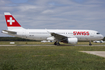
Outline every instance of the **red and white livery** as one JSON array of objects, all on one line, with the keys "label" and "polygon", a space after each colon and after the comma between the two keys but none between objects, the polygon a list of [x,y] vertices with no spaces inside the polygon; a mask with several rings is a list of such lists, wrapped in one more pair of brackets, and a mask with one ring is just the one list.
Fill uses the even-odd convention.
[{"label": "red and white livery", "polygon": [[3,30],[2,33],[14,36],[28,39],[35,40],[41,40],[54,42],[54,45],[60,45],[59,41],[60,42],[68,43],[73,45],[77,44],[78,41],[89,41],[89,45],[93,45],[91,43],[91,41],[104,39],[103,38],[103,35],[97,32],[98,31],[90,30],[80,30],[66,29],[26,29],[22,27],[21,26],[16,20],[9,12],[6,12],[4,13],[8,29],[9,30]]}]

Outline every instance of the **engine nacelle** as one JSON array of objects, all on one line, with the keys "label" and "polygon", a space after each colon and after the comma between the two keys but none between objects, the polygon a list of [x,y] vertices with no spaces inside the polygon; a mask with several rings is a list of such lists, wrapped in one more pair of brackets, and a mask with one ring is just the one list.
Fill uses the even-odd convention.
[{"label": "engine nacelle", "polygon": [[72,45],[77,44],[78,40],[77,38],[67,38],[67,42],[70,44],[74,44]]}]

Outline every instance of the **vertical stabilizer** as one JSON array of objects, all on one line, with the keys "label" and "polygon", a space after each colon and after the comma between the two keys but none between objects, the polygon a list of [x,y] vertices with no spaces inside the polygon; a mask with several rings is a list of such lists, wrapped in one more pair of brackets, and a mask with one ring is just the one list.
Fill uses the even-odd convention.
[{"label": "vertical stabilizer", "polygon": [[4,15],[5,15],[5,19],[7,24],[8,30],[15,29],[23,29],[21,26],[16,20],[9,12],[5,12]]}]

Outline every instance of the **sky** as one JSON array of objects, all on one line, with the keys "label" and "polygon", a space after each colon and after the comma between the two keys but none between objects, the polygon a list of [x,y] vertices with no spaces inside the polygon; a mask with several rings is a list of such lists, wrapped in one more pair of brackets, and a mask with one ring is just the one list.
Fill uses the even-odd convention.
[{"label": "sky", "polygon": [[[10,12],[21,25],[23,28],[30,29],[84,29],[95,30],[99,32],[105,36],[105,0],[0,0],[0,31],[8,29],[5,21],[4,12]],[[6,35],[0,32],[0,37],[8,36],[10,35]]]}]

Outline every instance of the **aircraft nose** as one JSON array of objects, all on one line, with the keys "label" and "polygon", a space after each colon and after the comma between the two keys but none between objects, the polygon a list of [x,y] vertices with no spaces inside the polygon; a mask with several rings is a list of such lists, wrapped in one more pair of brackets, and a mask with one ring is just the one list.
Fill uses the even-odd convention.
[{"label": "aircraft nose", "polygon": [[104,37],[105,36],[101,35],[100,38],[103,39]]}]

